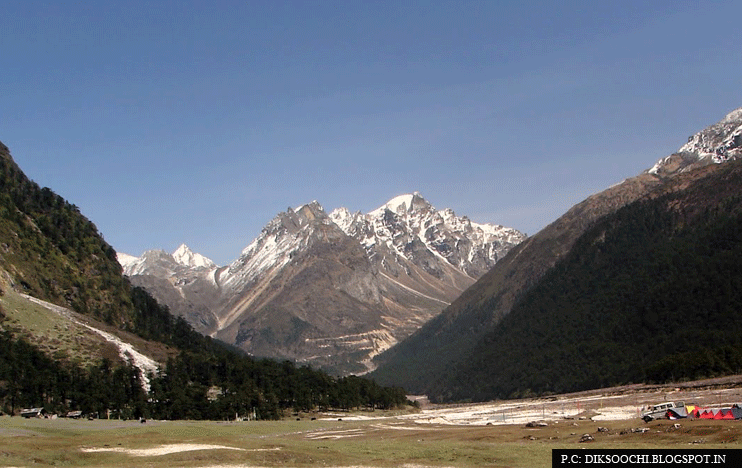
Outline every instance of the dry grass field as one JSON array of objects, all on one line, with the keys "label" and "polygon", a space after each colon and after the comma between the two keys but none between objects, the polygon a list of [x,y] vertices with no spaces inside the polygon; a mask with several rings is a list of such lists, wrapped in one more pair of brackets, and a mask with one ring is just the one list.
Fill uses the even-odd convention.
[{"label": "dry grass field", "polygon": [[[725,405],[742,400],[737,379],[714,383],[706,382],[680,387],[650,387],[637,386],[539,399],[427,408],[415,413],[397,413],[315,414],[268,422],[231,422],[149,421],[143,424],[135,421],[0,418],[0,466],[176,467],[404,467],[551,467],[551,450],[563,448],[742,448],[742,421],[666,420],[646,424],[636,416],[637,406],[671,399],[692,402],[707,406]],[[544,426],[529,429],[523,421],[544,420]],[[579,441],[584,434],[590,434],[595,440],[586,444]]]}]

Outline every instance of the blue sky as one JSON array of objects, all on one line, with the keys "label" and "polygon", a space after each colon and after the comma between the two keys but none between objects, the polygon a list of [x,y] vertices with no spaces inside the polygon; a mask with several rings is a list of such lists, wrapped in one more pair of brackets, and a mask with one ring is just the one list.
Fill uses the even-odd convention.
[{"label": "blue sky", "polygon": [[172,251],[183,242],[222,265],[234,260],[276,213],[317,199],[327,211],[342,206],[367,213],[398,194],[418,191],[439,209],[448,207],[479,222],[494,222],[533,234],[587,196],[646,169],[681,146],[692,135],[741,105],[742,43],[739,33],[742,1],[562,2],[506,1],[298,1],[211,1],[128,1],[82,2],[2,1],[0,52],[0,138],[27,175],[80,207],[117,251],[138,255],[151,247]]}]

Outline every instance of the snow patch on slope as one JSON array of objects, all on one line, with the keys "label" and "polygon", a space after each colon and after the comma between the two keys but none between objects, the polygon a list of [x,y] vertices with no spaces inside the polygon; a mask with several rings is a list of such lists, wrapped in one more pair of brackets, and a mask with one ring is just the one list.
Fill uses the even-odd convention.
[{"label": "snow patch on slope", "polygon": [[157,373],[160,367],[159,363],[147,356],[139,352],[130,344],[123,341],[114,335],[91,326],[77,319],[71,310],[42,300],[25,294],[21,294],[22,297],[45,308],[63,316],[67,319],[76,324],[84,327],[99,335],[117,347],[121,359],[139,369],[140,377],[143,389],[148,393],[150,389],[150,381],[148,375]]}]

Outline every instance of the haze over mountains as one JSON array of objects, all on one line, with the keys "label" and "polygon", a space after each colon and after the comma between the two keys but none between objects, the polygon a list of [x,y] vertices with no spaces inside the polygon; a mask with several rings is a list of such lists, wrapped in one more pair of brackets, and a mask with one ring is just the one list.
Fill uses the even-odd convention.
[{"label": "haze over mountains", "polygon": [[160,251],[147,251],[140,258],[120,253],[119,260],[133,283],[144,287],[174,312],[183,316],[200,331],[238,346],[255,355],[285,358],[320,366],[338,373],[364,372],[372,368],[371,358],[404,338],[438,313],[526,236],[514,229],[492,224],[480,224],[456,215],[452,209],[437,210],[417,192],[396,197],[372,212],[364,214],[339,208],[328,214],[319,203],[313,202],[279,214],[263,228],[262,232],[229,266],[219,267],[182,245],[173,255]]}]

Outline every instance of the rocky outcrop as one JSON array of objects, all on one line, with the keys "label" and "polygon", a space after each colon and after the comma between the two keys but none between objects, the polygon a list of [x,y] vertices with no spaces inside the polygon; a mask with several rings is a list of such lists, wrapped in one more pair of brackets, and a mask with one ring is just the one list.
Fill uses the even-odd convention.
[{"label": "rocky outcrop", "polygon": [[688,138],[688,142],[681,147],[677,152],[661,160],[646,172],[661,177],[670,176],[679,172],[685,172],[704,165],[723,162],[742,158],[742,107],[726,115],[724,119]]}]

